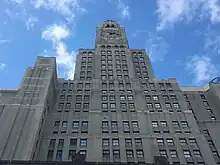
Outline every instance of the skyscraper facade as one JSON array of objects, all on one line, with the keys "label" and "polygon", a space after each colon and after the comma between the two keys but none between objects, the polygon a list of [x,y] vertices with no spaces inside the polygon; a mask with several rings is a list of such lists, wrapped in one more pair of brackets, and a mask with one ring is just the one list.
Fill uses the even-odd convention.
[{"label": "skyscraper facade", "polygon": [[165,156],[170,164],[207,165],[215,165],[220,164],[220,85],[218,78],[203,87],[183,87],[178,85],[176,79],[172,78],[165,80],[155,79],[150,60],[144,49],[130,49],[124,28],[114,21],[108,20],[96,29],[95,49],[80,49],[76,61],[74,80],[65,80],[57,77],[56,66],[56,59],[52,57],[38,57],[34,66],[27,69],[19,88],[15,89],[0,90],[0,158],[8,160],[61,160],[68,161],[77,152],[86,155],[86,162],[123,162],[154,163],[154,156]]}]

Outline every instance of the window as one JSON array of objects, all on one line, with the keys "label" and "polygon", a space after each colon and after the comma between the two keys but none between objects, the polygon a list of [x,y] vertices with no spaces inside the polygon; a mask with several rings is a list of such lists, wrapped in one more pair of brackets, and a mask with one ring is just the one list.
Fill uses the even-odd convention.
[{"label": "window", "polygon": [[135,138],[135,143],[136,147],[141,147],[142,145],[142,139],[140,138]]},{"label": "window", "polygon": [[89,95],[84,95],[84,101],[89,101],[90,98]]},{"label": "window", "polygon": [[120,98],[121,101],[124,101],[125,100],[125,96],[123,95],[121,95]]},{"label": "window", "polygon": [[113,150],[113,160],[119,160],[120,158],[120,151],[118,150]]},{"label": "window", "polygon": [[67,128],[67,121],[63,121],[62,123],[62,127],[65,128]]},{"label": "window", "polygon": [[63,109],[64,107],[64,103],[60,103],[59,105],[59,109]]},{"label": "window", "polygon": [[154,83],[150,83],[149,86],[151,87],[155,87],[155,84]]},{"label": "window", "polygon": [[83,147],[87,146],[87,139],[80,139],[80,146],[84,146]]},{"label": "window", "polygon": [[110,103],[110,107],[111,109],[115,109],[116,108],[116,104],[114,103]]},{"label": "window", "polygon": [[103,95],[102,97],[102,101],[107,101],[108,97],[107,95]]},{"label": "window", "polygon": [[81,95],[77,95],[76,97],[76,101],[81,101],[82,100],[82,96]]},{"label": "window", "polygon": [[167,157],[167,153],[166,150],[159,150],[160,156],[162,156]]},{"label": "window", "polygon": [[153,96],[153,100],[156,101],[160,100],[159,99],[158,96]]},{"label": "window", "polygon": [[157,144],[160,145],[164,145],[164,141],[163,138],[157,138]]},{"label": "window", "polygon": [[151,103],[147,103],[147,107],[148,109],[152,109],[153,108],[153,104]]},{"label": "window", "polygon": [[72,99],[72,95],[68,95],[67,97],[67,101],[71,101]]},{"label": "window", "polygon": [[161,121],[160,123],[162,127],[167,127],[167,122],[165,121]]},{"label": "window", "polygon": [[150,101],[151,100],[151,96],[149,95],[145,95],[145,97],[146,101]]},{"label": "window", "polygon": [[164,101],[168,101],[169,99],[168,95],[163,95],[163,97]]},{"label": "window", "polygon": [[195,157],[201,158],[201,154],[199,150],[193,150],[193,153]]},{"label": "window", "polygon": [[120,108],[125,109],[126,109],[126,103],[120,103]]},{"label": "window", "polygon": [[154,127],[158,127],[158,122],[156,121],[152,121],[152,126]]},{"label": "window", "polygon": [[112,146],[119,146],[119,139],[112,139]]},{"label": "window", "polygon": [[160,109],[158,108],[162,108],[161,107],[160,103],[155,103],[155,108]]},{"label": "window", "polygon": [[130,132],[129,123],[129,121],[123,121],[123,125],[124,133],[126,133]]},{"label": "window", "polygon": [[109,139],[102,139],[102,146],[109,146]]},{"label": "window", "polygon": [[171,138],[167,138],[167,144],[170,145],[174,145],[174,140]]},{"label": "window", "polygon": [[128,98],[129,101],[132,101],[133,100],[133,96],[131,95],[129,95]]},{"label": "window", "polygon": [[59,127],[60,123],[60,121],[55,121],[54,126],[55,127]]},{"label": "window", "polygon": [[73,121],[72,126],[73,129],[78,129],[79,127],[79,121]]},{"label": "window", "polygon": [[176,101],[177,100],[176,95],[171,95],[170,98],[174,101]]},{"label": "window", "polygon": [[84,103],[83,105],[83,109],[89,109],[89,103]]},{"label": "window", "polygon": [[129,158],[133,158],[133,150],[126,150],[126,157]]},{"label": "window", "polygon": [[62,150],[57,150],[56,159],[58,160],[62,160]]},{"label": "window", "polygon": [[187,145],[186,139],[184,138],[179,138],[180,144],[183,145]]},{"label": "window", "polygon": [[208,114],[213,114],[212,110],[211,109],[208,109],[206,110],[210,113]]},{"label": "window", "polygon": [[81,109],[81,103],[76,103],[75,106],[76,109]]},{"label": "window", "polygon": [[85,150],[81,150],[79,151],[80,155],[86,155],[87,153],[87,151]]},{"label": "window", "polygon": [[77,146],[77,139],[70,139],[70,147]]},{"label": "window", "polygon": [[178,128],[179,126],[179,125],[178,121],[172,121],[172,123],[173,127],[174,127]]},{"label": "window", "polygon": [[49,148],[50,148],[54,149],[56,141],[56,139],[51,139],[49,144]]},{"label": "window", "polygon": [[212,140],[208,140],[208,143],[209,147],[214,147],[214,144]]},{"label": "window", "polygon": [[166,108],[170,109],[171,108],[172,108],[170,103],[165,103]]},{"label": "window", "polygon": [[134,103],[130,103],[129,102],[128,107],[130,110],[134,110],[135,108]]},{"label": "window", "polygon": [[143,150],[136,150],[137,159],[138,158],[143,158],[144,157],[144,153]]},{"label": "window", "polygon": [[183,128],[188,128],[188,125],[187,121],[181,121],[181,124]]},{"label": "window", "polygon": [[190,151],[188,150],[183,150],[184,157],[188,158],[191,157]]},{"label": "window", "polygon": [[65,99],[65,95],[61,95],[60,97],[60,101],[64,101]]},{"label": "window", "polygon": [[205,95],[202,94],[200,95],[201,99],[206,99]]},{"label": "window", "polygon": [[111,121],[111,125],[112,133],[117,133],[118,131],[117,121]]},{"label": "window", "polygon": [[171,158],[177,158],[178,156],[177,155],[177,151],[175,150],[170,150],[170,154]]},{"label": "window", "polygon": [[189,138],[189,141],[190,145],[197,145],[196,140],[195,138]]},{"label": "window", "polygon": [[208,130],[203,130],[204,135],[209,136],[210,136]]},{"label": "window", "polygon": [[102,121],[102,128],[104,129],[108,129],[108,121]]},{"label": "window", "polygon": [[217,151],[212,151],[213,157],[219,158],[219,155]]},{"label": "window", "polygon": [[107,103],[102,103],[102,107],[103,109],[107,109],[108,107]]},{"label": "window", "polygon": [[215,116],[211,116],[211,120],[216,120]]},{"label": "window", "polygon": [[173,103],[174,108],[180,108],[179,104],[177,103]]},{"label": "window", "polygon": [[71,160],[72,160],[72,157],[76,154],[76,150],[69,150],[69,152],[68,159]]},{"label": "window", "polygon": [[126,138],[125,141],[125,146],[128,146],[126,147],[130,146],[131,148],[132,144],[132,139],[130,138]]},{"label": "window", "polygon": [[109,160],[110,158],[110,151],[108,150],[103,150],[103,159],[105,160]]},{"label": "window", "polygon": [[50,160],[54,160],[53,159],[54,150],[49,150],[47,156],[47,160],[52,161]]},{"label": "window", "polygon": [[82,121],[82,129],[88,129],[88,121]]},{"label": "window", "polygon": [[203,102],[205,106],[209,106],[208,102],[207,101],[203,101]]}]

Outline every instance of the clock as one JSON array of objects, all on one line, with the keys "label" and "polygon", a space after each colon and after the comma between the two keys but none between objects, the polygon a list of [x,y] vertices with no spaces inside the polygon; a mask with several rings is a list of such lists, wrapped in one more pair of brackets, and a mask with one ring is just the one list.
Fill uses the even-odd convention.
[{"label": "clock", "polygon": [[119,31],[113,30],[108,30],[103,32],[105,33],[103,34],[104,38],[111,39],[119,39],[120,37],[121,36]]}]

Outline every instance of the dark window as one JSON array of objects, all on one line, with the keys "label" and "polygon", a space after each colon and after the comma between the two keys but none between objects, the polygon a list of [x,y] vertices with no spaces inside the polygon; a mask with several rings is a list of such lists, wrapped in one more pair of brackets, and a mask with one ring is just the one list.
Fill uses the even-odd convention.
[{"label": "dark window", "polygon": [[48,160],[50,161],[54,159],[53,158],[54,150],[48,150],[47,159]]},{"label": "dark window", "polygon": [[77,146],[77,139],[70,139],[70,147]]},{"label": "dark window", "polygon": [[55,127],[59,127],[60,123],[60,121],[55,121],[54,126]]},{"label": "dark window", "polygon": [[69,152],[68,159],[71,160],[72,160],[72,157],[76,154],[76,150],[69,150]]}]

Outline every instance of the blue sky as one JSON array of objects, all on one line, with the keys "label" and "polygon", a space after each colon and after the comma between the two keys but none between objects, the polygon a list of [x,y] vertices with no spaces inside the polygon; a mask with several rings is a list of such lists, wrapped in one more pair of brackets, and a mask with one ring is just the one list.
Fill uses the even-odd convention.
[{"label": "blue sky", "polygon": [[74,66],[75,57],[79,48],[94,48],[95,34],[96,27],[100,25],[105,20],[115,20],[126,28],[130,48],[145,48],[151,59],[154,72],[157,79],[161,79],[176,78],[179,83],[183,86],[190,85],[206,85],[213,78],[220,75],[220,0],[0,0],[0,18],[1,22],[0,31],[0,88],[18,88],[26,68],[33,65],[37,56],[57,56],[58,71],[59,77],[73,78]]}]

